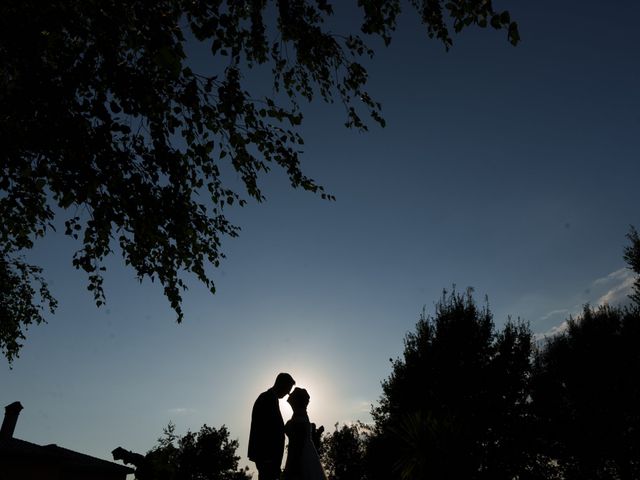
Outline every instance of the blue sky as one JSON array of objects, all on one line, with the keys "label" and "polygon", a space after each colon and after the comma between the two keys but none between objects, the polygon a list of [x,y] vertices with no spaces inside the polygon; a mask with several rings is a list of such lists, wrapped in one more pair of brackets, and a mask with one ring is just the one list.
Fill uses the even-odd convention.
[{"label": "blue sky", "polygon": [[218,291],[213,297],[193,281],[184,301],[185,322],[179,325],[157,285],[136,282],[131,271],[112,260],[106,280],[107,306],[96,310],[85,287],[85,278],[69,265],[75,245],[53,233],[37,246],[31,259],[43,266],[61,306],[48,324],[30,329],[26,345],[12,369],[0,365],[0,400],[4,406],[18,399],[24,406],[15,436],[38,443],[54,443],[106,459],[117,445],[145,453],[171,419],[179,431],[226,424],[239,443],[244,465],[251,405],[256,396],[270,385],[278,371],[289,371],[311,394],[311,419],[330,429],[335,422],[367,420],[369,407],[381,395],[380,382],[390,374],[389,359],[401,355],[404,335],[413,328],[424,305],[430,311],[444,288],[474,286],[479,302],[487,294],[498,326],[510,315],[527,320],[538,335],[554,330],[583,304],[624,300],[630,282],[621,254],[629,224],[640,226],[638,178],[640,174],[640,65],[638,61],[640,3],[617,1],[615,9],[602,2],[500,2],[520,24],[522,44],[513,49],[502,32],[472,30],[456,37],[451,52],[428,40],[409,16],[403,16],[391,47],[380,51],[370,66],[370,91],[382,104],[388,127],[362,134],[344,129],[342,110],[318,103],[305,108],[305,170],[338,198],[330,203],[304,192],[290,190],[284,176],[276,171],[263,181],[267,202],[231,212],[242,229],[241,237],[224,242],[227,258],[214,275]]}]

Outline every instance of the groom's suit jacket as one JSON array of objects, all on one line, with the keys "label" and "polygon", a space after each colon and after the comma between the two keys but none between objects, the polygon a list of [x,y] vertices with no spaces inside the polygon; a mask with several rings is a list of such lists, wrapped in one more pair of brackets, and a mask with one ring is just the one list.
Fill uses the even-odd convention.
[{"label": "groom's suit jacket", "polygon": [[254,404],[252,412],[248,452],[248,458],[256,463],[261,462],[274,462],[280,465],[283,456],[285,439],[284,424],[276,394],[271,389],[260,394]]}]

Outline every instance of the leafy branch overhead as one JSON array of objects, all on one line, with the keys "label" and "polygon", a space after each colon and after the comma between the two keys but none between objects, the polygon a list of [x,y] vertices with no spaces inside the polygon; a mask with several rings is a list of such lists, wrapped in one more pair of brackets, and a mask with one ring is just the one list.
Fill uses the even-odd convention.
[{"label": "leafy branch overhead", "polygon": [[[451,34],[471,25],[506,29],[509,42],[518,43],[518,29],[507,12],[496,11],[490,0],[411,0],[358,0],[360,31],[337,35],[327,28],[334,8],[327,0],[232,1],[164,0],[153,2],[120,2],[113,0],[57,0],[46,2],[6,0],[0,8],[0,137],[3,147],[0,175],[0,245],[3,269],[20,278],[24,289],[32,282],[17,271],[18,257],[52,229],[56,215],[65,215],[65,233],[80,242],[72,264],[88,274],[88,287],[99,306],[105,301],[102,275],[105,257],[117,250],[139,278],[158,280],[179,321],[183,319],[181,291],[186,288],[184,273],[192,273],[213,292],[209,268],[220,264],[222,237],[238,235],[238,228],[224,215],[230,205],[265,199],[258,179],[273,167],[284,169],[292,186],[333,199],[315,180],[305,175],[300,164],[303,140],[297,130],[303,119],[300,102],[319,97],[344,108],[346,127],[367,130],[367,117],[384,126],[380,106],[366,90],[367,70],[359,60],[374,56],[365,39],[377,36],[389,45],[401,7],[412,7],[420,17],[428,35],[442,42],[447,49],[453,44]],[[23,338],[26,326],[43,321],[38,307],[24,318],[14,316],[19,301],[39,302],[33,295],[17,299],[2,285],[3,324],[15,323],[14,338]],[[270,70],[271,97],[247,90],[249,73]],[[195,72],[186,49],[194,45],[204,46],[211,51],[207,71]],[[19,345],[2,335],[0,347],[9,360],[18,353]],[[55,307],[44,281],[41,301]],[[224,173],[237,172],[241,186],[224,179]]]}]

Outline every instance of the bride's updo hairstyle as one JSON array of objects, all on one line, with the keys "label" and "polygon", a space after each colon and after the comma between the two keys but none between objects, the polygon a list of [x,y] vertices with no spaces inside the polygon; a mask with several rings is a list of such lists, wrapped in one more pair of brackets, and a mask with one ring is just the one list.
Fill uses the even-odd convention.
[{"label": "bride's updo hairstyle", "polygon": [[291,406],[294,411],[299,410],[304,410],[309,403],[310,397],[306,389],[300,388],[295,388],[288,397],[287,401]]}]

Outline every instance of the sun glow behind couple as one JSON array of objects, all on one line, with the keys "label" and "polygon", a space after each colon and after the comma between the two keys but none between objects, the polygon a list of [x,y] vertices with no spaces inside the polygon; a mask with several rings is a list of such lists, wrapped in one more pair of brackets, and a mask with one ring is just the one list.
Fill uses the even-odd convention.
[{"label": "sun glow behind couple", "polygon": [[[295,387],[306,389],[310,396],[310,400],[307,411],[311,420],[319,425],[323,423],[330,422],[333,426],[335,414],[334,407],[337,401],[333,385],[325,373],[311,367],[305,366],[300,367],[296,366],[273,367],[272,371],[291,371],[296,382]],[[286,396],[278,401],[282,415],[286,422],[291,417],[293,412]],[[268,385],[273,382],[272,374],[267,373],[260,378],[257,383],[259,385]],[[326,428],[331,425],[325,425]]]}]

